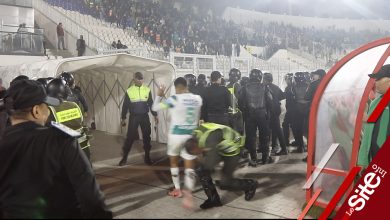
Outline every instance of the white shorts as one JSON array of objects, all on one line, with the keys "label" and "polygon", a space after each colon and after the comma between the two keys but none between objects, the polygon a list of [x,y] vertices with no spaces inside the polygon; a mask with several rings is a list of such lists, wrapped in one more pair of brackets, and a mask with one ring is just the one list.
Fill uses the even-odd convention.
[{"label": "white shorts", "polygon": [[170,156],[179,156],[183,158],[185,160],[192,160],[196,159],[196,156],[194,155],[189,154],[184,147],[185,142],[193,136],[191,135],[177,135],[169,134],[168,136],[167,151],[167,155]]}]

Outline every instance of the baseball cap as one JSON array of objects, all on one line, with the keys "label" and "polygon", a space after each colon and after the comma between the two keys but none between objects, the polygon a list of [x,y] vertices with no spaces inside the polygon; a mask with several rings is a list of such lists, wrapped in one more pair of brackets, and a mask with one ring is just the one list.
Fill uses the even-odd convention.
[{"label": "baseball cap", "polygon": [[383,66],[382,66],[380,70],[376,73],[369,74],[368,76],[371,78],[376,78],[374,79],[378,80],[384,77],[390,77],[390,64],[388,64]]},{"label": "baseball cap", "polygon": [[47,96],[46,92],[43,86],[39,82],[32,80],[20,80],[11,85],[7,91],[6,98],[12,98],[12,105],[14,110],[23,109],[44,103],[45,103],[51,106],[57,106],[61,103],[58,99],[51,97]]}]

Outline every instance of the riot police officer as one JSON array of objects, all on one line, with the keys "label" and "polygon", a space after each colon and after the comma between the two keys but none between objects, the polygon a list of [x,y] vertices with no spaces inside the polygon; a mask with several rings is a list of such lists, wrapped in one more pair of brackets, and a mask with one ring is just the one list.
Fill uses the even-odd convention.
[{"label": "riot police officer", "polygon": [[240,95],[241,89],[241,87],[239,83],[238,83],[241,77],[241,73],[239,69],[233,68],[232,68],[229,73],[229,83],[227,87],[230,93],[231,101],[232,106],[231,107],[229,111],[229,123],[230,127],[237,131],[241,134],[243,134],[244,130],[243,125],[243,117],[238,105],[238,99]]},{"label": "riot police officer", "polygon": [[198,92],[196,90],[196,76],[193,74],[187,74],[185,75],[184,76],[185,80],[186,79],[188,87],[189,92],[193,93],[194,94],[198,94]]},{"label": "riot police officer", "polygon": [[211,85],[205,89],[205,93],[202,97],[203,101],[201,119],[207,122],[211,122],[220,124],[228,126],[229,124],[229,117],[228,112],[231,105],[231,101],[230,94],[227,88],[221,85],[222,76],[219,71],[213,71],[211,74]]},{"label": "riot police officer", "polygon": [[82,109],[84,116],[87,117],[88,111],[88,105],[84,97],[81,93],[81,90],[77,89],[75,89],[75,82],[73,74],[72,74],[69,72],[62,72],[60,76],[60,78],[64,80],[66,82],[66,86],[70,89],[70,92],[68,92],[68,101],[76,102]]},{"label": "riot police officer", "polygon": [[297,148],[296,153],[303,153],[305,150],[305,145],[303,139],[306,123],[307,125],[307,116],[309,112],[309,103],[305,98],[305,94],[308,87],[307,83],[306,82],[305,74],[302,72],[297,72],[294,77],[295,83],[293,86],[294,100],[295,107],[296,111],[294,116],[293,125],[294,129],[296,132],[297,138],[296,136]]},{"label": "riot police officer", "polygon": [[272,106],[272,96],[269,90],[265,85],[261,83],[262,77],[262,72],[257,69],[252,69],[249,76],[250,81],[242,91],[241,96],[242,103],[241,109],[242,109],[246,119],[245,129],[246,131],[246,146],[249,151],[251,159],[249,162],[249,166],[256,166],[258,161],[257,162],[256,145],[256,133],[259,129],[259,140],[262,151],[262,164],[273,161],[269,154],[269,148],[268,144],[269,140],[269,121],[270,113]]},{"label": "riot police officer", "polygon": [[52,120],[53,121],[60,123],[76,131],[80,132],[82,136],[78,138],[78,141],[82,150],[83,150],[89,160],[90,158],[90,148],[89,137],[87,134],[87,129],[83,125],[84,118],[81,110],[79,106],[75,102],[67,101],[68,95],[66,88],[65,83],[61,78],[57,78],[52,80],[51,80],[47,86],[47,92],[49,96],[54,97],[60,100],[60,105],[56,106],[49,106],[51,113],[48,122],[49,126]]},{"label": "riot police officer", "polygon": [[273,84],[273,77],[271,73],[264,73],[263,80],[264,84],[268,87],[271,93],[273,98],[272,103],[272,110],[270,116],[270,126],[272,134],[272,148],[274,149],[276,146],[276,139],[280,140],[279,141],[279,144],[281,148],[281,151],[276,153],[276,155],[287,155],[287,150],[286,146],[285,141],[281,127],[280,122],[281,106],[280,101],[286,98],[283,92],[277,85]]},{"label": "riot police officer", "polygon": [[0,160],[2,164],[0,168],[0,203],[2,207],[3,218],[112,218],[112,214],[105,206],[103,197],[96,180],[92,168],[73,135],[61,127],[44,127],[45,123],[50,113],[48,105],[55,106],[59,104],[58,100],[47,96],[45,90],[38,82],[31,80],[20,80],[11,85],[3,102],[3,106],[10,115],[12,125],[6,129],[4,136],[0,143]]},{"label": "riot police officer", "polygon": [[284,92],[286,98],[286,102],[285,107],[286,107],[286,111],[282,125],[283,129],[284,139],[285,137],[285,143],[286,145],[290,145],[290,127],[293,133],[294,141],[296,140],[296,133],[294,129],[293,128],[293,120],[295,113],[295,109],[293,87],[293,79],[294,75],[293,73],[289,73],[285,75],[285,81],[287,85]]}]

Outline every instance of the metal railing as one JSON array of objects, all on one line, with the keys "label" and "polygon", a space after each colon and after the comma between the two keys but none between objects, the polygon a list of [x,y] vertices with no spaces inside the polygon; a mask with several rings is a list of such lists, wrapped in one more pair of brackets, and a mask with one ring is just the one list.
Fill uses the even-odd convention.
[{"label": "metal railing", "polygon": [[70,34],[77,39],[81,35],[83,35],[85,41],[87,46],[92,49],[96,50],[100,48],[110,48],[109,44],[90,31],[83,27],[75,21],[54,7],[41,0],[33,0],[33,7],[40,12],[49,18],[57,24],[61,22],[63,25],[66,32]]},{"label": "metal railing", "polygon": [[44,51],[44,37],[42,33],[19,32],[12,32],[0,31],[0,53],[5,54],[20,54],[43,55]]}]

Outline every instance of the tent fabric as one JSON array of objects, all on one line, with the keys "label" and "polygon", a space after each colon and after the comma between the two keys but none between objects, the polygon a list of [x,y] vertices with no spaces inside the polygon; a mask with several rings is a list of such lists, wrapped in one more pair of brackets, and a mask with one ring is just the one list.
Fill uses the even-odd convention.
[{"label": "tent fabric", "polygon": [[[138,71],[144,73],[144,82],[151,88],[153,99],[158,85],[163,84],[167,86],[167,94],[172,94],[170,89],[175,76],[175,69],[171,63],[134,56],[126,54],[115,54],[111,55],[106,55],[83,57],[70,58],[58,60],[51,60],[14,66],[0,67],[0,76],[3,80],[5,85],[9,85],[9,82],[18,75],[26,75],[34,79],[44,77],[55,77],[63,71],[73,72],[77,84],[81,89],[86,99],[89,106],[89,113],[86,119],[87,126],[94,120],[98,130],[114,134],[121,134],[125,135],[127,131],[127,127],[120,127],[120,114],[126,89],[131,85],[134,72]],[[167,122],[169,118],[166,111],[158,114],[160,124],[155,125],[151,114],[152,140],[166,144],[168,127]]]}]

